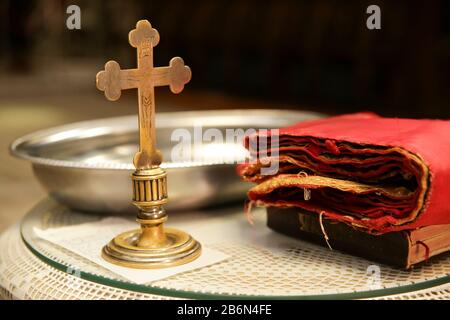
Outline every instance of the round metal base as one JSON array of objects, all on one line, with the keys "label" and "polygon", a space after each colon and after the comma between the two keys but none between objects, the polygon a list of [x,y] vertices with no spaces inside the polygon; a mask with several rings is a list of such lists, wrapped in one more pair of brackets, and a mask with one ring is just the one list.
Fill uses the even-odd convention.
[{"label": "round metal base", "polygon": [[165,231],[167,241],[164,245],[152,248],[146,247],[138,247],[137,243],[141,230],[139,229],[122,233],[110,241],[102,250],[102,257],[109,262],[120,266],[143,269],[153,269],[170,267],[184,264],[195,260],[201,253],[201,244],[188,234],[177,229],[167,228]]}]

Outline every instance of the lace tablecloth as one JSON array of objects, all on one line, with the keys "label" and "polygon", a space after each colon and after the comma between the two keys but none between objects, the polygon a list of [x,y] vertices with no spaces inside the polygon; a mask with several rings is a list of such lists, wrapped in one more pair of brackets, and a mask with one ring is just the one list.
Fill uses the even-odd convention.
[{"label": "lace tablecloth", "polygon": [[[255,297],[316,298],[320,299],[341,298],[412,299],[450,299],[450,286],[448,282],[450,271],[450,258],[448,254],[414,271],[403,271],[380,265],[380,287],[371,289],[366,270],[371,266],[376,266],[369,261],[276,234],[265,227],[263,210],[257,211],[256,226],[250,227],[244,217],[230,209],[223,209],[228,212],[208,212],[206,218],[197,212],[195,221],[190,224],[185,221],[193,219],[171,217],[174,226],[184,226],[213,248],[222,251],[232,258],[214,265],[180,274],[142,286],[124,282],[102,269],[69,252],[64,252],[44,243],[36,242],[33,247],[27,246],[22,238],[20,225],[14,225],[0,235],[0,294],[3,298],[16,299],[144,299],[199,298]],[[74,213],[51,201],[46,200],[34,209],[25,219],[32,217],[44,227],[79,223],[92,216]],[[207,225],[202,219],[208,219]],[[228,234],[229,238],[219,233]]]}]

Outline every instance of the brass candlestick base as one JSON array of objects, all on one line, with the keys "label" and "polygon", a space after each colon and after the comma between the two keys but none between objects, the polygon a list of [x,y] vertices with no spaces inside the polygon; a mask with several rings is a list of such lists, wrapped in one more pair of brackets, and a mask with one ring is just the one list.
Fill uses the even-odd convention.
[{"label": "brass candlestick base", "polygon": [[121,266],[146,269],[167,267],[179,265],[189,262],[197,258],[201,252],[201,245],[187,233],[179,230],[170,228],[164,229],[164,223],[167,219],[167,215],[162,206],[167,202],[166,171],[157,167],[149,170],[138,170],[132,175],[133,185],[133,202],[140,210],[136,220],[141,224],[141,229],[125,232],[112,239],[102,250],[102,255],[105,260]]},{"label": "brass candlestick base", "polygon": [[123,233],[114,238],[110,243],[103,248],[102,257],[109,262],[120,266],[143,269],[151,269],[162,268],[180,265],[193,261],[201,254],[201,247],[198,242],[185,232],[175,229],[167,228],[164,234],[168,240],[167,245],[153,248],[140,247],[137,243],[141,235],[140,229]]}]

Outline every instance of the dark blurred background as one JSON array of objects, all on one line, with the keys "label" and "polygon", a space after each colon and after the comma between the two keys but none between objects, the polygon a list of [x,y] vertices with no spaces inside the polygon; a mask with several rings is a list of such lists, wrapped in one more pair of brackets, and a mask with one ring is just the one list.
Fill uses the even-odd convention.
[{"label": "dark blurred background", "polygon": [[[160,43],[155,49],[155,66],[167,65],[172,56],[181,56],[193,71],[193,78],[181,95],[174,95],[166,88],[158,88],[156,97],[158,111],[195,109],[238,108],[287,108],[316,111],[334,114],[364,110],[371,110],[386,116],[441,118],[450,118],[450,0],[411,0],[381,1],[333,0],[259,1],[245,0],[159,1],[81,0],[77,1],[45,0],[0,0],[0,164],[0,202],[4,209],[0,210],[0,221],[9,221],[17,212],[23,212],[44,195],[33,178],[28,164],[11,158],[7,154],[8,145],[14,138],[37,129],[80,120],[136,113],[136,92],[125,92],[119,102],[109,103],[95,87],[95,75],[109,59],[117,60],[123,68],[134,68],[136,51],[128,45],[127,35],[139,19],[148,19],[161,35]],[[66,27],[67,7],[73,3],[81,8],[81,30],[70,30]],[[367,6],[375,4],[381,8],[381,30],[367,30]],[[27,201],[23,200],[22,194],[27,194]]]},{"label": "dark blurred background", "polygon": [[[74,67],[76,75],[81,77],[82,69],[92,68],[91,80],[106,60],[113,58],[124,67],[132,67],[135,63],[135,51],[128,45],[127,35],[138,19],[147,18],[160,33],[161,40],[155,51],[155,65],[166,65],[172,56],[179,55],[193,68],[193,79],[189,86],[189,92],[212,92],[267,102],[273,102],[333,113],[339,113],[367,109],[392,116],[449,118],[450,114],[450,1],[425,1],[403,0],[391,1],[287,0],[267,1],[234,0],[172,1],[110,1],[1,0],[1,71],[13,74],[36,73],[38,81],[43,72],[55,72],[50,69]],[[371,4],[379,4],[382,14],[382,30],[368,30],[366,26],[366,7]],[[66,9],[71,3],[81,7],[81,30],[68,30],[65,25]],[[220,101],[211,100],[208,107],[224,107]],[[73,79],[61,79],[68,87]],[[188,105],[194,109],[204,106],[200,105]]]}]

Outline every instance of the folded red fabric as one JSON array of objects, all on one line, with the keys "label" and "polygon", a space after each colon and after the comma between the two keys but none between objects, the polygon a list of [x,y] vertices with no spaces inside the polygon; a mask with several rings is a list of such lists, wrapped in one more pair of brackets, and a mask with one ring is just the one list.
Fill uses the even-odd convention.
[{"label": "folded red fabric", "polygon": [[[250,150],[257,161],[238,166],[238,172],[246,180],[258,183],[248,193],[249,199],[265,206],[289,207],[296,206],[322,215],[326,218],[344,222],[369,233],[380,234],[392,231],[413,229],[429,225],[450,224],[450,121],[443,120],[384,118],[372,113],[357,113],[304,122],[279,130],[279,147],[277,156],[273,156],[275,150],[271,147],[260,146],[255,150]],[[267,160],[279,162],[278,173],[269,176],[261,175],[261,168],[266,166]],[[253,137],[246,137],[246,147]]]}]

